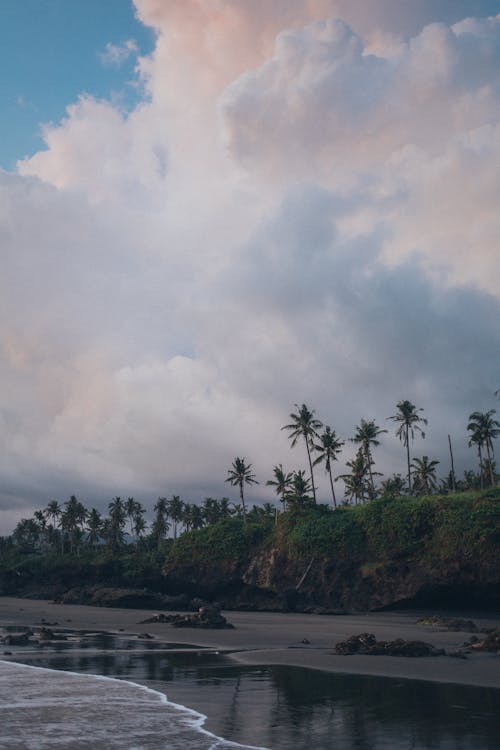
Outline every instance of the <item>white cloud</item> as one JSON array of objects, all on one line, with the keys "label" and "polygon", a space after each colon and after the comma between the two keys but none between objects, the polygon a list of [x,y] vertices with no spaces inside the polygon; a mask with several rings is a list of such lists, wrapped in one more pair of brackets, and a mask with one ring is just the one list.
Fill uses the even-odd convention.
[{"label": "white cloud", "polygon": [[139,51],[137,43],[134,39],[129,39],[119,44],[114,44],[108,41],[103,52],[98,53],[99,58],[104,66],[117,67],[121,67],[129,58],[137,55]]},{"label": "white cloud", "polygon": [[[160,493],[181,492],[187,500],[230,491],[223,478],[235,455],[246,455],[263,483],[277,462],[302,468],[306,461],[299,448],[291,452],[281,428],[295,402],[305,401],[346,438],[362,416],[384,423],[400,398],[412,398],[429,416],[428,438],[414,449],[447,462],[447,433],[453,434],[458,466],[473,465],[464,428],[470,410],[494,408],[493,392],[498,386],[498,202],[499,196],[498,19],[431,25],[407,38],[407,28],[420,24],[415,14],[383,27],[392,3],[379,1],[368,18],[360,5],[318,0],[254,4],[245,1],[196,3],[137,0],[140,18],[157,26],[157,46],[152,56],[138,63],[149,95],[130,115],[87,95],[68,107],[64,120],[43,130],[47,149],[19,163],[17,175],[0,173],[0,233],[3,253],[0,298],[0,503],[14,519],[29,506],[74,493],[105,503],[113,493],[151,498]],[[400,470],[405,458],[395,436],[386,436],[376,458],[382,470]],[[359,33],[340,20],[323,20],[326,11],[344,9]],[[424,20],[458,20],[433,16],[426,2]]]}]

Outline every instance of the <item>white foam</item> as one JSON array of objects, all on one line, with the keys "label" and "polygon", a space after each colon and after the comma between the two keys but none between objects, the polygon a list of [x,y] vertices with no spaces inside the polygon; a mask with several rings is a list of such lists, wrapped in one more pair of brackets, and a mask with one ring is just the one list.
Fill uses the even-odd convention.
[{"label": "white foam", "polygon": [[122,750],[212,750],[218,748],[240,748],[248,750],[266,750],[225,740],[216,736],[204,729],[205,715],[169,700],[164,693],[133,682],[114,678],[38,667],[0,660],[0,750],[42,750],[59,747],[69,750],[92,747]]}]

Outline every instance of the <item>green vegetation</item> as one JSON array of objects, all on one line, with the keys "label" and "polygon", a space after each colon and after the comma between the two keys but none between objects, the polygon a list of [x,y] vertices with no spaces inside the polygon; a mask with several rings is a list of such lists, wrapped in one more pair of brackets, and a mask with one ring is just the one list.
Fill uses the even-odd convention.
[{"label": "green vegetation", "polygon": [[[261,573],[273,553],[284,566],[302,565],[301,579],[306,577],[314,561],[322,559],[333,569],[364,571],[366,577],[403,565],[424,570],[431,576],[449,563],[452,572],[468,565],[473,571],[498,569],[500,544],[500,490],[495,469],[494,441],[500,434],[500,423],[493,418],[494,411],[471,413],[467,427],[470,446],[477,450],[480,470],[464,472],[463,481],[454,476],[454,468],[443,481],[436,476],[439,462],[426,456],[410,458],[410,443],[427,423],[416,406],[405,399],[397,404],[398,412],[389,418],[397,423],[396,434],[406,447],[407,481],[398,473],[376,485],[373,451],[379,446],[379,438],[387,432],[371,420],[361,419],[350,441],[359,446],[355,456],[344,462],[349,471],[333,477],[332,469],[346,443],[329,426],[325,426],[304,403],[290,417],[292,421],[281,429],[288,430],[292,448],[299,440],[305,442],[309,468],[286,471],[280,463],[272,468],[274,477],[265,483],[275,491],[282,510],[270,502],[247,508],[243,489],[258,483],[251,463],[236,456],[224,480],[239,489],[240,503],[235,505],[227,498],[206,498],[200,505],[183,501],[179,495],[158,498],[147,522],[147,510],[137,499],[115,497],[109,502],[107,517],[95,508],[88,508],[74,495],[62,504],[54,499],[31,517],[20,521],[10,536],[0,539],[0,593],[52,585],[57,587],[99,584],[164,589],[163,572],[176,574],[181,586],[183,573],[192,590],[208,575],[222,580],[226,572],[234,582],[249,566]],[[333,506],[316,504],[313,467],[323,464],[332,489]],[[336,481],[344,482],[344,501],[339,505],[333,488]],[[290,572],[289,588],[298,585]]]}]

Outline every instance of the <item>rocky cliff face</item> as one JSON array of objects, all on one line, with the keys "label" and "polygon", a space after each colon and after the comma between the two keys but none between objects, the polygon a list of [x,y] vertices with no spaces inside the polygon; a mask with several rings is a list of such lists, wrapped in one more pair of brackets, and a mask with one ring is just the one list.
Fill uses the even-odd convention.
[{"label": "rocky cliff face", "polygon": [[215,566],[199,568],[193,563],[188,570],[182,567],[166,571],[167,584],[176,590],[221,601],[226,607],[307,611],[359,611],[413,605],[471,606],[491,609],[500,608],[500,566],[472,562],[464,559],[437,560],[405,559],[362,563],[326,557],[292,559],[274,546],[257,550],[244,564],[232,564],[227,571]]}]

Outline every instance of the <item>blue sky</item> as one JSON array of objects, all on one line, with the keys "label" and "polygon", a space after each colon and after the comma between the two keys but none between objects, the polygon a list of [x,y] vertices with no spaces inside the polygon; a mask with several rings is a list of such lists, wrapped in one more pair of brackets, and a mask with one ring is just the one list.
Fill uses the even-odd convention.
[{"label": "blue sky", "polygon": [[2,71],[0,101],[0,120],[2,124],[2,136],[0,140],[0,167],[11,170],[15,167],[16,160],[32,154],[43,146],[40,136],[40,123],[58,122],[64,114],[66,106],[76,100],[79,94],[86,92],[100,98],[121,97],[123,107],[129,108],[137,99],[139,92],[127,82],[133,80],[134,55],[119,66],[104,65],[99,57],[108,43],[118,45],[129,39],[135,40],[141,54],[148,54],[154,46],[154,33],[135,19],[134,8],[129,0],[0,0],[0,67]]}]

